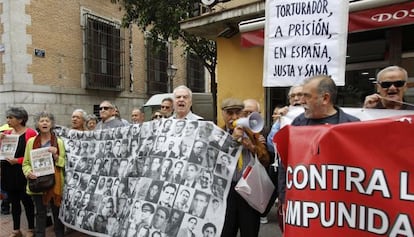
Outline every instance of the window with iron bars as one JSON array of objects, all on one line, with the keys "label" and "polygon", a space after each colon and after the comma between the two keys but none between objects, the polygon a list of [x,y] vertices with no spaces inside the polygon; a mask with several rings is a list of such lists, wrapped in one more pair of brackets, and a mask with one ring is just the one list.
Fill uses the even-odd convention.
[{"label": "window with iron bars", "polygon": [[168,49],[166,45],[161,46],[156,48],[151,38],[147,38],[147,49],[146,47],[147,53],[147,94],[152,95],[162,93],[166,93],[168,90],[168,77],[166,72],[168,64]]},{"label": "window with iron bars", "polygon": [[84,60],[85,66],[86,89],[96,89],[118,91],[122,91],[124,88],[124,51],[123,44],[124,40],[121,35],[120,25],[116,23],[94,15],[87,13],[83,16],[85,17],[84,34],[84,44],[85,56]]},{"label": "window with iron bars", "polygon": [[187,86],[194,92],[205,92],[205,72],[203,63],[201,59],[194,54],[192,53],[188,53],[187,56]]}]

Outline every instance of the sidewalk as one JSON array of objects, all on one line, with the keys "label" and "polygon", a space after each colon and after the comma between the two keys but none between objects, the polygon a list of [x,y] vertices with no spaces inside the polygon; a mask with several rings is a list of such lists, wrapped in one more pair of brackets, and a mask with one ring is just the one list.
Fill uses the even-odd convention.
[{"label": "sidewalk", "polygon": [[[272,208],[268,216],[269,223],[265,224],[261,224],[259,235],[261,237],[280,237],[282,236],[277,223],[276,208]],[[12,233],[13,225],[12,218],[11,214],[7,215],[0,215],[0,237],[8,237]],[[21,230],[24,236],[27,230],[27,223],[25,215],[22,212],[21,219]],[[84,237],[88,236],[88,235],[75,231],[72,231],[64,236],[71,237]],[[47,228],[46,237],[54,237],[53,227],[51,226]],[[22,211],[24,212],[24,207]]]},{"label": "sidewalk", "polygon": [[[12,234],[13,226],[12,216],[11,214],[7,215],[2,215],[1,213],[0,218],[0,237],[8,237]],[[27,229],[27,222],[26,217],[24,213],[24,209],[23,207],[21,218],[21,229],[23,236],[25,236]],[[88,235],[75,231],[69,231],[71,232],[67,234],[64,236],[71,237],[84,237],[88,236]],[[53,226],[51,226],[46,229],[46,237],[52,237],[56,235],[54,235]]]}]

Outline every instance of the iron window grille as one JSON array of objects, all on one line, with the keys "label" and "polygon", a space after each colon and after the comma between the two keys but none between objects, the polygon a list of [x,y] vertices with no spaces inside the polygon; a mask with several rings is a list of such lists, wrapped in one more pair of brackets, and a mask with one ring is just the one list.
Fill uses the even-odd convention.
[{"label": "iron window grille", "polygon": [[205,92],[205,72],[203,62],[199,57],[192,53],[188,53],[187,56],[187,86],[194,92]]},{"label": "iron window grille", "polygon": [[122,91],[124,88],[124,40],[121,35],[120,25],[116,23],[89,13],[85,13],[84,40],[84,48],[85,52],[84,56],[86,87],[88,89],[96,89],[116,91]]},{"label": "iron window grille", "polygon": [[164,44],[155,44],[151,38],[147,38],[147,49],[146,47],[147,53],[147,91],[149,95],[152,95],[162,93],[166,93],[168,90],[168,77],[167,73],[168,61],[168,47]]}]

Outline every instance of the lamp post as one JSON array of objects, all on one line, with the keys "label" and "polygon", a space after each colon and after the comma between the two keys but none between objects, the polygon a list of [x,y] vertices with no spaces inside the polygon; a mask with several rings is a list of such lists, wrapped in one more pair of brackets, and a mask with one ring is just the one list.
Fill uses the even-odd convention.
[{"label": "lamp post", "polygon": [[172,81],[175,76],[177,71],[177,67],[172,64],[169,64],[167,68],[167,72],[168,82],[167,84],[168,88],[168,93],[171,93],[172,91]]}]

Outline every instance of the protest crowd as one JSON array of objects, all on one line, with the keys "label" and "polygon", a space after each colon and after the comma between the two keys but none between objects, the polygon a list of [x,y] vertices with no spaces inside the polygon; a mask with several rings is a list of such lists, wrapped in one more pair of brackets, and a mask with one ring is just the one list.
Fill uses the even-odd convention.
[{"label": "protest crowd", "polygon": [[[137,107],[130,112],[130,122],[123,116],[115,104],[105,99],[99,104],[99,118],[81,108],[75,109],[71,115],[71,128],[62,127],[56,128],[56,122],[52,111],[39,111],[33,117],[35,129],[26,126],[29,116],[24,107],[10,106],[6,112],[6,120],[9,128],[1,132],[0,139],[2,143],[10,136],[17,136],[13,155],[2,158],[1,167],[2,215],[11,213],[13,221],[13,231],[10,237],[31,236],[45,236],[48,209],[52,212],[54,234],[60,237],[73,230],[96,236],[144,236],[181,237],[195,236],[250,237],[259,236],[260,227],[268,221],[266,217],[272,207],[277,205],[280,231],[284,231],[284,214],[286,210],[286,168],[277,155],[273,140],[282,127],[281,119],[294,108],[300,107],[305,110],[292,121],[291,126],[315,126],[329,124],[356,123],[360,120],[336,105],[337,88],[332,78],[326,75],[319,75],[304,79],[303,84],[292,86],[288,94],[289,105],[279,105],[274,108],[271,126],[263,126],[257,131],[252,127],[237,124],[241,118],[251,119],[261,113],[260,104],[252,98],[225,98],[218,104],[224,124],[221,128],[192,112],[192,91],[184,85],[174,88],[173,98],[165,98],[158,109],[151,116],[151,121],[145,121],[144,109]],[[377,93],[367,96],[363,103],[365,108],[404,110],[414,110],[414,105],[404,102],[408,79],[406,70],[398,66],[389,66],[377,73],[376,86]],[[263,211],[259,211],[241,195],[236,187],[254,160],[263,166],[274,187]],[[42,192],[33,191],[28,184],[42,176],[51,176],[54,183]],[[20,221],[22,210],[23,206],[28,226],[21,226]],[[36,150],[43,148],[47,154],[35,158]],[[49,168],[54,172],[43,175]]]}]

